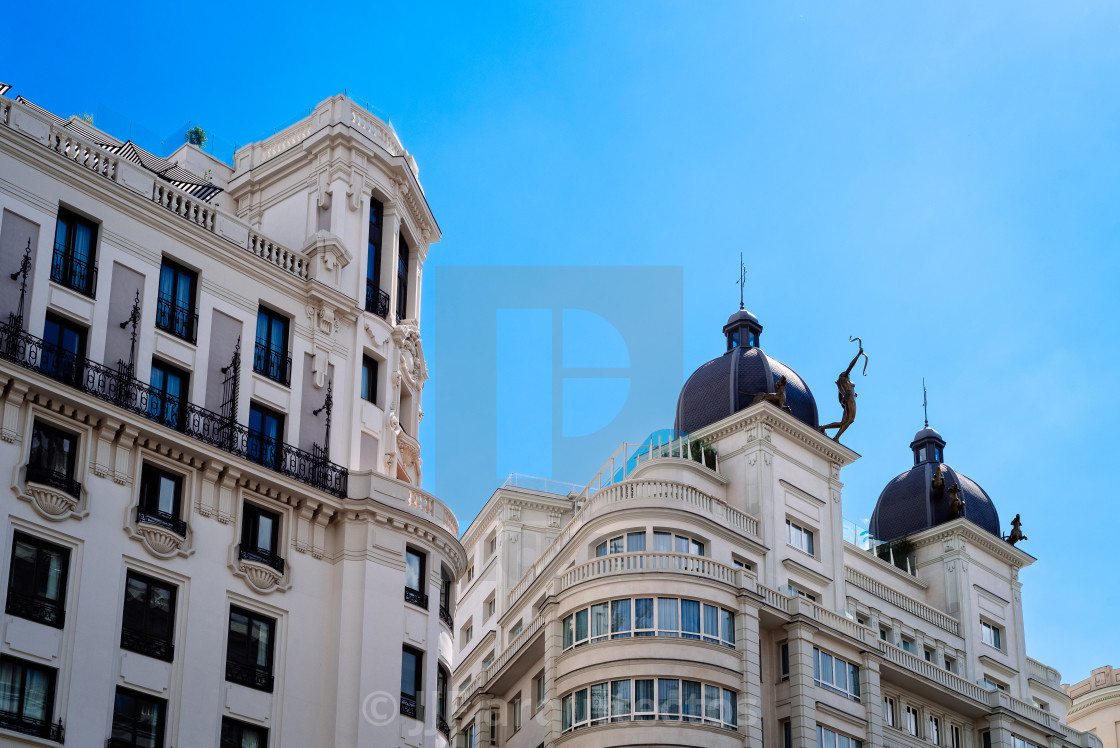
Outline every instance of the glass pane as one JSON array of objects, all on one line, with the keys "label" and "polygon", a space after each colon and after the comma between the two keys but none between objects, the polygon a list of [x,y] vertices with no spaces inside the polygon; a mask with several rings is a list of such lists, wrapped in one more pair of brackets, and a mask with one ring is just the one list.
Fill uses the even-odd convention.
[{"label": "glass pane", "polygon": [[609,632],[608,626],[609,616],[609,607],[608,603],[601,603],[591,606],[591,637],[605,637]]},{"label": "glass pane", "polygon": [[634,704],[633,709],[634,713],[651,713],[655,711],[656,704],[654,694],[654,681],[651,679],[638,679],[634,681]]},{"label": "glass pane", "polygon": [[262,512],[258,515],[257,526],[257,534],[256,541],[258,549],[269,553],[273,552],[272,539],[275,522],[274,518],[270,515]]},{"label": "glass pane", "polygon": [[624,553],[623,537],[619,536],[610,540],[610,554]]},{"label": "glass pane", "polygon": [[631,706],[630,700],[631,682],[628,680],[619,680],[611,682],[611,714],[612,718],[625,717],[629,717]]},{"label": "glass pane", "polygon": [[680,682],[675,679],[658,679],[658,714],[660,718],[676,719],[680,713]]},{"label": "glass pane", "polygon": [[20,683],[22,676],[22,668],[14,663],[7,661],[0,661],[0,711],[12,714],[18,713],[19,703]]},{"label": "glass pane", "polygon": [[725,689],[723,692],[723,722],[732,726],[737,726],[737,711],[736,694],[731,691]]},{"label": "glass pane", "polygon": [[563,648],[567,649],[571,647],[573,643],[573,636],[574,628],[573,624],[574,620],[574,616],[570,615],[563,620]]},{"label": "glass pane", "polygon": [[421,588],[421,571],[422,561],[420,555],[412,551],[406,551],[406,575],[405,586],[409,589],[419,591]]},{"label": "glass pane", "polygon": [[572,714],[573,698],[570,694],[562,698],[562,730],[570,729],[572,725]]},{"label": "glass pane", "polygon": [[418,669],[418,659],[417,654],[408,649],[403,649],[402,654],[401,677],[401,694],[414,695],[418,692],[418,684],[415,677]]},{"label": "glass pane", "polygon": [[681,536],[675,536],[674,551],[678,553],[688,553],[690,549],[690,543],[689,538]]},{"label": "glass pane", "polygon": [[701,683],[696,681],[682,680],[681,687],[682,713],[688,721],[698,721],[702,715],[702,694]]},{"label": "glass pane", "polygon": [[612,633],[620,637],[628,636],[631,629],[630,599],[612,601],[611,606],[611,629]]},{"label": "glass pane", "polygon": [[591,708],[591,713],[590,715],[592,720],[601,720],[606,719],[609,715],[609,684],[604,683],[591,686],[590,690]]},{"label": "glass pane", "polygon": [[636,532],[627,534],[627,548],[628,552],[640,552],[646,550],[646,536],[644,532]]},{"label": "glass pane", "polygon": [[596,557],[601,557],[607,555],[607,542],[605,541],[598,545],[595,549],[595,553]]},{"label": "glass pane", "polygon": [[721,701],[720,688],[715,686],[704,685],[704,694],[705,718],[718,722],[720,719],[720,713]]},{"label": "glass pane", "polygon": [[658,598],[658,631],[659,635],[677,636],[679,629],[678,607],[679,603],[678,598]]},{"label": "glass pane", "polygon": [[722,640],[731,645],[735,645],[734,613],[727,610],[721,610],[721,622]]},{"label": "glass pane", "polygon": [[713,639],[718,640],[719,636],[719,617],[720,609],[714,606],[705,604],[703,607],[703,632],[705,639]]},{"label": "glass pane", "polygon": [[691,638],[699,638],[700,632],[700,604],[698,601],[683,599],[681,601],[681,623],[682,635]]},{"label": "glass pane", "polygon": [[670,533],[658,532],[654,532],[654,551],[661,552],[672,552],[672,536]]},{"label": "glass pane", "polygon": [[575,640],[578,642],[588,638],[588,611],[586,609],[578,611],[575,615]]},{"label": "glass pane", "polygon": [[584,689],[579,691],[575,692],[574,720],[577,724],[588,720],[588,691]]},{"label": "glass pane", "polygon": [[705,556],[705,548],[704,544],[694,540],[691,544],[691,551],[694,555],[701,556]]},{"label": "glass pane", "polygon": [[164,475],[159,475],[159,488],[158,507],[159,511],[172,515],[176,514],[175,500],[177,491],[177,481],[171,477]]},{"label": "glass pane", "polygon": [[[654,625],[654,607],[652,598],[638,598],[634,600],[635,606],[635,616],[634,625],[636,630],[647,629],[652,629]],[[648,633],[643,635],[649,635]]]}]

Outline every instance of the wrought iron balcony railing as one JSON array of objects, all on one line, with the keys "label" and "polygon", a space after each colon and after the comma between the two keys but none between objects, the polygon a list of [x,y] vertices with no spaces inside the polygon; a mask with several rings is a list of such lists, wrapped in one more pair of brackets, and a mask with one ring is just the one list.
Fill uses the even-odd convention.
[{"label": "wrought iron balcony railing", "polygon": [[187,525],[186,521],[169,513],[156,510],[147,509],[138,506],[136,513],[136,521],[156,525],[164,528],[182,537],[186,537]]},{"label": "wrought iron balcony railing", "polygon": [[81,484],[67,473],[53,470],[42,466],[29,463],[26,468],[26,481],[47,485],[65,492],[75,498],[80,498]]},{"label": "wrought iron balcony railing", "polygon": [[269,668],[239,663],[232,661],[226,661],[226,680],[235,683],[259,690],[271,693],[274,688],[274,677]]},{"label": "wrought iron balcony railing", "polygon": [[5,610],[9,614],[56,628],[62,629],[65,622],[65,610],[61,604],[38,597],[19,593],[13,590],[8,590]]},{"label": "wrought iron balcony railing", "polygon": [[120,646],[124,649],[168,662],[172,662],[174,658],[174,644],[166,638],[128,628],[122,627]]},{"label": "wrought iron balcony railing", "polygon": [[56,723],[52,723],[46,720],[35,719],[11,712],[0,711],[0,728],[60,743],[64,742],[65,731],[61,719]]},{"label": "wrought iron balcony railing", "polygon": [[92,298],[95,292],[96,285],[97,269],[96,263],[79,259],[62,244],[56,244],[53,252],[50,276],[51,280]]},{"label": "wrought iron balcony railing", "polygon": [[285,559],[279,555],[261,550],[247,549],[239,545],[238,554],[240,559],[263,564],[272,568],[282,575],[284,573],[285,565]]},{"label": "wrought iron balcony railing", "polygon": [[191,343],[196,343],[198,314],[188,307],[179,304],[169,297],[161,294],[157,299],[156,316],[156,327]]},{"label": "wrought iron balcony railing", "polygon": [[400,699],[400,714],[413,718],[419,719],[419,708],[416,699],[414,695],[402,693]]},{"label": "wrought iron balcony railing", "polygon": [[290,386],[292,361],[291,356],[282,351],[271,348],[265,341],[257,340],[255,345],[253,371],[286,386]]},{"label": "wrought iron balcony railing", "polygon": [[437,715],[437,729],[450,741],[450,727],[443,715]]},{"label": "wrought iron balcony railing", "polygon": [[387,320],[389,311],[390,299],[388,293],[376,287],[372,281],[367,280],[365,303],[365,310]]},{"label": "wrought iron balcony railing", "polygon": [[163,745],[163,725],[152,725],[150,721],[142,718],[131,718],[120,715],[114,715],[111,731],[111,736],[107,742],[107,748],[138,748],[142,746],[156,746]]},{"label": "wrought iron balcony railing", "polygon": [[[60,349],[8,323],[0,323],[0,357],[30,370],[46,374],[75,389],[171,428],[232,454],[255,462],[295,480],[341,497],[347,496],[348,469],[327,460],[323,455],[313,454],[277,440],[270,440],[227,417],[168,394],[134,378],[128,367],[121,365],[114,369]],[[65,370],[59,368],[63,352],[67,363]],[[262,453],[270,459],[261,459]]]},{"label": "wrought iron balcony railing", "polygon": [[439,618],[448,628],[454,631],[454,626],[453,617],[446,607],[442,605],[439,608]]},{"label": "wrought iron balcony railing", "polygon": [[427,610],[428,608],[428,595],[416,590],[405,587],[404,590],[404,601],[419,606]]}]

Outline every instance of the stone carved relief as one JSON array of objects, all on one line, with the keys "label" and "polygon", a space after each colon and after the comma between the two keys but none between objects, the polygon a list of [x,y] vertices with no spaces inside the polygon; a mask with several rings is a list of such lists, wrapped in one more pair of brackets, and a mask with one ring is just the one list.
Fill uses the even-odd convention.
[{"label": "stone carved relief", "polygon": [[46,519],[54,521],[60,521],[73,517],[79,519],[87,513],[80,511],[80,500],[68,494],[43,484],[28,482],[25,487],[25,491],[20,493],[20,498],[30,502],[35,510]]}]

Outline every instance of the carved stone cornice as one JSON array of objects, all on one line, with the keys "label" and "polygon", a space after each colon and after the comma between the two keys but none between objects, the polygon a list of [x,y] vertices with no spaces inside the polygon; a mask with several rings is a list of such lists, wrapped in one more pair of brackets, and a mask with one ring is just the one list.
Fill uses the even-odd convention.
[{"label": "carved stone cornice", "polygon": [[716,423],[693,432],[691,436],[711,444],[734,433],[757,428],[759,437],[768,442],[766,430],[771,429],[778,431],[807,447],[837,466],[849,465],[859,458],[859,454],[812,429],[792,416],[779,410],[772,403],[762,402],[740,411]]}]

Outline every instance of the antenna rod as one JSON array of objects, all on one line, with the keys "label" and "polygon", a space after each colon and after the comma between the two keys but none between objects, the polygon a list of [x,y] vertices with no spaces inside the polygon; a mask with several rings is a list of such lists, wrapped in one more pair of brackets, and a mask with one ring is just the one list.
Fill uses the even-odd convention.
[{"label": "antenna rod", "polygon": [[745,309],[744,302],[745,278],[746,273],[743,258],[743,254],[741,251],[740,258],[740,277],[739,281],[740,289],[740,310]]},{"label": "antenna rod", "polygon": [[926,387],[924,377],[923,378],[923,402],[924,420],[924,424],[925,428],[928,428],[928,404],[926,392]]}]

